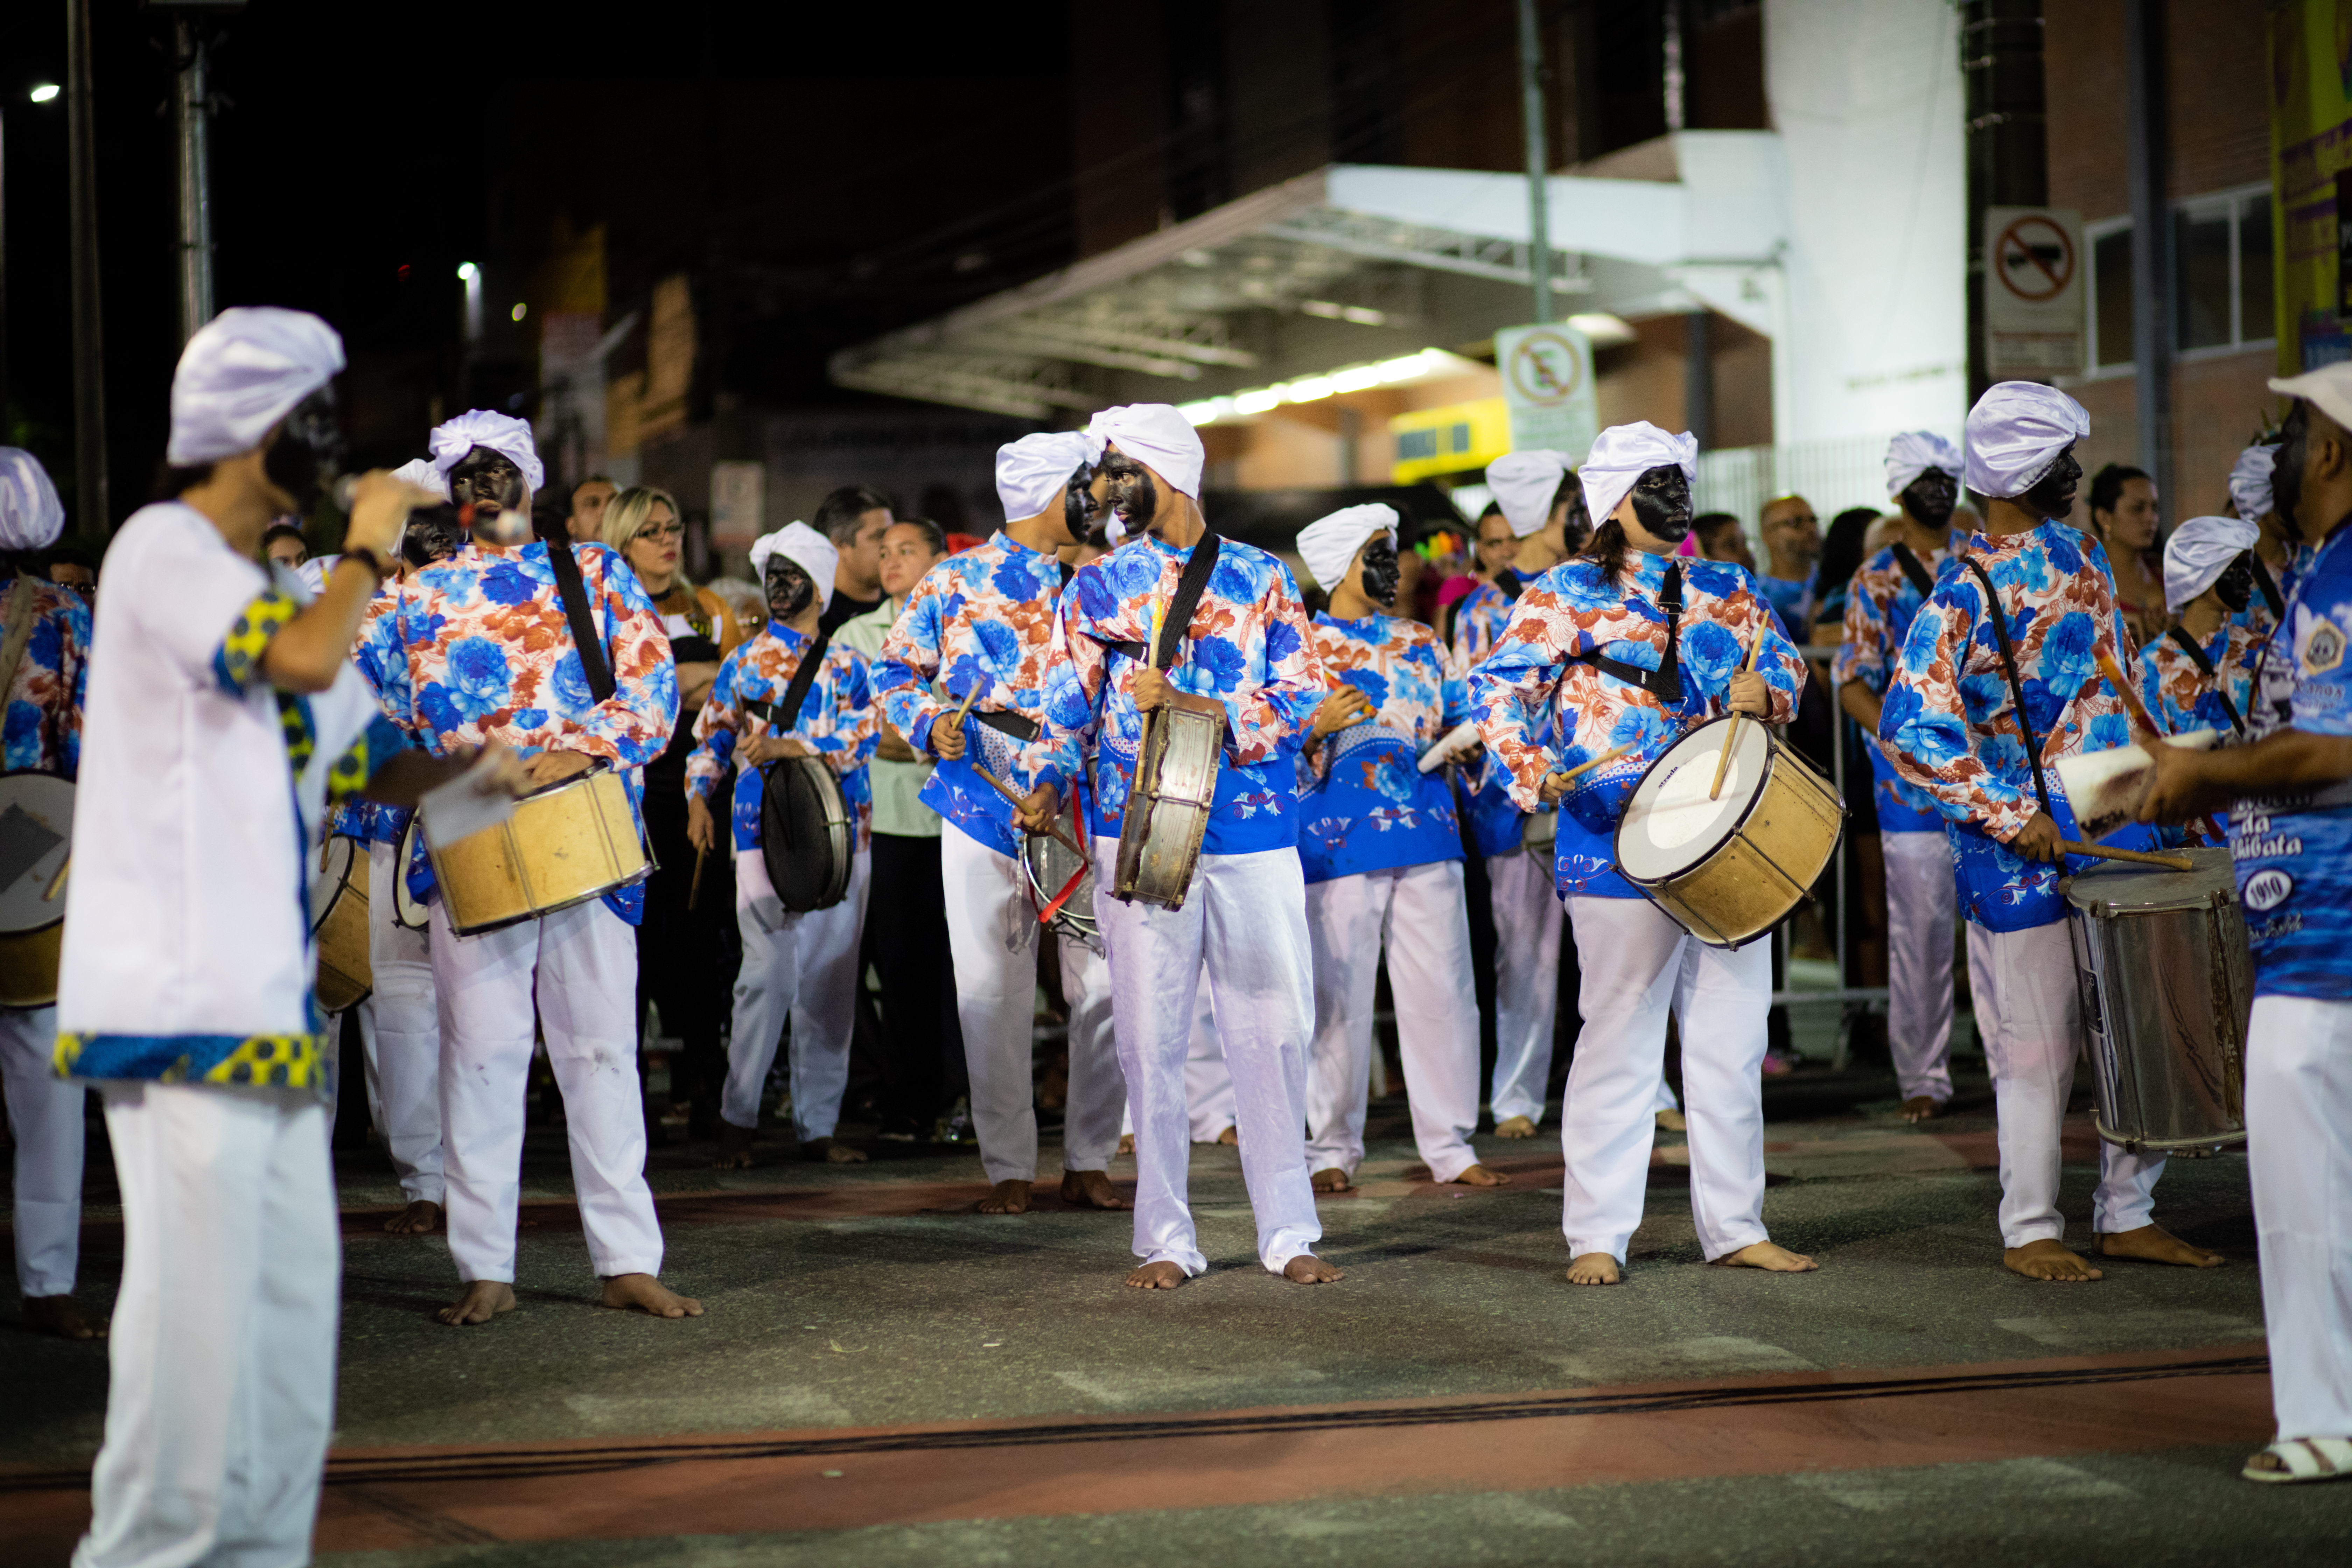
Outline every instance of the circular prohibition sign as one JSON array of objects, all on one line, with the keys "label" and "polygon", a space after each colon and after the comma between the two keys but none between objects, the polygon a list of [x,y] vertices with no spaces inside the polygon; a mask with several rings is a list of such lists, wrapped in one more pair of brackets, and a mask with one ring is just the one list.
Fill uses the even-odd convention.
[{"label": "circular prohibition sign", "polygon": [[1566,401],[1577,393],[1582,378],[1580,360],[1570,340],[1556,331],[1538,330],[1528,333],[1517,346],[1505,371],[1516,389],[1530,403],[1539,406],[1552,406]]},{"label": "circular prohibition sign", "polygon": [[2004,288],[2021,300],[2036,303],[2050,300],[2064,290],[2074,279],[2077,258],[2072,238],[2062,226],[2038,215],[2027,215],[2015,219],[2005,228],[1995,246],[1996,273]]}]

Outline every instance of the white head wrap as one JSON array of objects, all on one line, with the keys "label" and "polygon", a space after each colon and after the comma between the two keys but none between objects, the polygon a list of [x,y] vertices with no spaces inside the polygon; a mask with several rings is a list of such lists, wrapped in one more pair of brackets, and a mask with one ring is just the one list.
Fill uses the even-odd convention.
[{"label": "white head wrap", "polygon": [[1034,433],[998,448],[995,475],[997,494],[1007,523],[1025,521],[1054,508],[1077,468],[1098,458],[1103,448],[1100,438],[1085,431]]},{"label": "white head wrap", "polygon": [[1960,452],[1940,435],[1925,431],[1898,433],[1891,439],[1885,458],[1887,495],[1896,497],[1930,468],[1940,469],[1958,480],[1964,469]]},{"label": "white head wrap", "polygon": [[1966,421],[1966,484],[1984,496],[2000,499],[2019,497],[2041,479],[2062,449],[2089,435],[2089,416],[2071,395],[2038,383],[2011,381],[1990,386],[1971,409]]},{"label": "white head wrap", "polygon": [[763,582],[770,557],[781,553],[806,572],[814,583],[820,609],[830,604],[839,552],[823,533],[796,520],[782,530],[761,536],[750,551],[750,563],[754,577]]},{"label": "white head wrap", "polygon": [[1689,480],[1696,483],[1697,443],[1690,433],[1673,435],[1644,420],[1603,429],[1579,471],[1583,484],[1587,507],[1596,525],[1606,520],[1648,469],[1678,465]]},{"label": "white head wrap", "polygon": [[61,533],[66,514],[52,480],[37,458],[23,449],[0,447],[0,550],[23,551],[44,549],[55,542]]},{"label": "white head wrap", "polygon": [[392,472],[392,478],[439,494],[446,501],[449,493],[445,473],[429,459],[417,458],[402,465]]},{"label": "white head wrap", "polygon": [[1311,524],[1297,535],[1297,548],[1309,574],[1327,594],[1336,589],[1359,549],[1370,539],[1385,532],[1393,543],[1399,518],[1393,507],[1384,503],[1366,503],[1341,509]]},{"label": "white head wrap", "polygon": [[1554,449],[1531,449],[1509,452],[1490,463],[1485,474],[1493,497],[1517,537],[1525,538],[1539,531],[1547,522],[1558,488],[1570,467],[1566,455]]},{"label": "white head wrap", "polygon": [[488,447],[515,464],[533,496],[544,488],[545,469],[536,451],[532,429],[528,421],[491,410],[476,409],[466,412],[433,429],[429,443],[434,466],[445,479],[476,447]]},{"label": "white head wrap", "polygon": [[2352,431],[2352,362],[2337,362],[2294,377],[2271,379],[2268,383],[2270,391],[2308,401],[2347,429]]},{"label": "white head wrap", "polygon": [[2168,540],[2163,553],[2164,583],[2168,611],[2175,613],[2210,588],[2237,556],[2254,547],[2261,534],[2254,521],[2204,515],[2181,523]]},{"label": "white head wrap", "polygon": [[257,448],[274,426],[314,391],[328,384],[346,364],[341,338],[323,320],[307,312],[270,307],[236,307],[222,311],[189,339],[177,363],[171,392],[171,426],[165,461],[175,467],[191,467]]},{"label": "white head wrap", "polygon": [[2244,448],[2232,467],[2228,482],[2229,493],[2241,516],[2250,521],[2256,521],[2274,509],[2273,479],[2278,446],[2255,445]]},{"label": "white head wrap", "polygon": [[1098,454],[1104,442],[1114,444],[1125,454],[1150,468],[1182,493],[1198,501],[1205,457],[1204,447],[1192,424],[1172,405],[1165,404],[1139,404],[1111,408],[1096,415],[1087,433],[1096,443]]}]

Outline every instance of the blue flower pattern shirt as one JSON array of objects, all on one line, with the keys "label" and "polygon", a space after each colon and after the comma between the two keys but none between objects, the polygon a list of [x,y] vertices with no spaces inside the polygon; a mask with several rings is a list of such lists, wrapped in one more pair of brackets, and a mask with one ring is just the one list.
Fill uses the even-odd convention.
[{"label": "blue flower pattern shirt", "polygon": [[[0,723],[6,771],[36,771],[74,780],[79,771],[92,619],[86,603],[69,590],[33,579],[31,631],[5,696],[5,723]],[[0,579],[0,607],[4,607],[17,590],[16,579]]]},{"label": "blue flower pattern shirt", "polygon": [[[725,658],[709,694],[694,722],[695,747],[688,758],[686,787],[689,795],[707,799],[732,766],[736,736],[776,734],[773,725],[751,712],[748,703],[780,704],[814,640],[772,619],[761,633],[739,647]],[[857,816],[856,850],[870,849],[871,789],[866,765],[879,746],[881,713],[873,701],[866,663],[852,648],[828,642],[822,666],[806,692],[790,736],[804,742],[833,771],[846,804]],[[770,764],[736,771],[731,813],[733,844],[738,852],[757,850],[761,844],[761,804]]]},{"label": "blue flower pattern shirt", "polygon": [[[1487,754],[1461,773],[1458,784],[1473,840],[1482,858],[1516,852],[1521,847],[1525,814],[1512,802],[1507,790],[1507,771]],[[1501,639],[1516,600],[1492,583],[1480,583],[1456,605],[1453,650],[1456,668],[1466,673],[1475,668]]]},{"label": "blue flower pattern shirt", "polygon": [[[1891,547],[1874,555],[1858,573],[1843,595],[1843,640],[1832,671],[1835,686],[1856,680],[1883,700],[1895,659],[1925,597],[1902,569]],[[1874,735],[1864,735],[1874,778],[1874,802],[1881,833],[1945,832],[1945,820],[1932,795],[1904,778],[1885,757]],[[1948,545],[1918,559],[1933,582],[1958,567]]]},{"label": "blue flower pattern shirt", "polygon": [[1446,770],[1420,773],[1418,756],[1469,717],[1466,685],[1428,626],[1382,614],[1350,621],[1318,614],[1313,623],[1314,647],[1326,676],[1361,691],[1374,709],[1373,719],[1327,736],[1309,760],[1301,752],[1299,850],[1307,882],[1313,883],[1365,872],[1462,858],[1461,835]]},{"label": "blue flower pattern shirt", "polygon": [[2179,623],[2141,647],[2140,698],[2158,727],[2169,735],[2200,729],[2217,731],[2225,745],[2242,741],[2240,726],[2249,724],[2255,696],[2256,668],[2262,640],[2242,626],[2228,622],[2200,647],[2215,671],[2210,681],[2179,641],[2184,631]]}]

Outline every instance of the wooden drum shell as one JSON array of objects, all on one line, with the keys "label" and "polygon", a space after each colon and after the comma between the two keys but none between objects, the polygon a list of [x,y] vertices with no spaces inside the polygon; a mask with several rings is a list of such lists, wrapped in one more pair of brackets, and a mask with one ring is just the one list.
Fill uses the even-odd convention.
[{"label": "wooden drum shell", "polygon": [[58,993],[63,925],[62,918],[55,923],[25,932],[0,935],[0,1007],[34,1008],[54,1005]]},{"label": "wooden drum shell", "polygon": [[312,929],[318,956],[313,990],[320,1008],[329,1014],[341,1013],[372,995],[373,979],[368,927],[370,902],[367,883],[369,862],[365,847],[346,837],[341,841],[351,847],[346,863]]},{"label": "wooden drum shell", "polygon": [[489,931],[583,903],[646,878],[653,868],[622,775],[609,768],[600,768],[522,798],[508,821],[445,847],[426,840],[437,888],[451,930],[461,936]]}]

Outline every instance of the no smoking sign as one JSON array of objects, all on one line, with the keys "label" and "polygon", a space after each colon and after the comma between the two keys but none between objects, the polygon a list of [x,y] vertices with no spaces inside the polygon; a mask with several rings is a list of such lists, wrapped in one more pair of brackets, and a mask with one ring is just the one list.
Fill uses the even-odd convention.
[{"label": "no smoking sign", "polygon": [[2084,362],[2085,331],[2082,258],[2084,254],[2079,215],[2071,209],[1993,207],[1985,216],[1983,310],[1986,360],[1991,375],[2042,379],[2081,373]]},{"label": "no smoking sign", "polygon": [[2044,215],[2033,214],[2015,220],[2003,229],[1995,246],[1996,275],[2003,287],[2021,300],[2037,304],[2054,300],[2074,282],[2078,257],[2074,240],[2065,228]]}]

